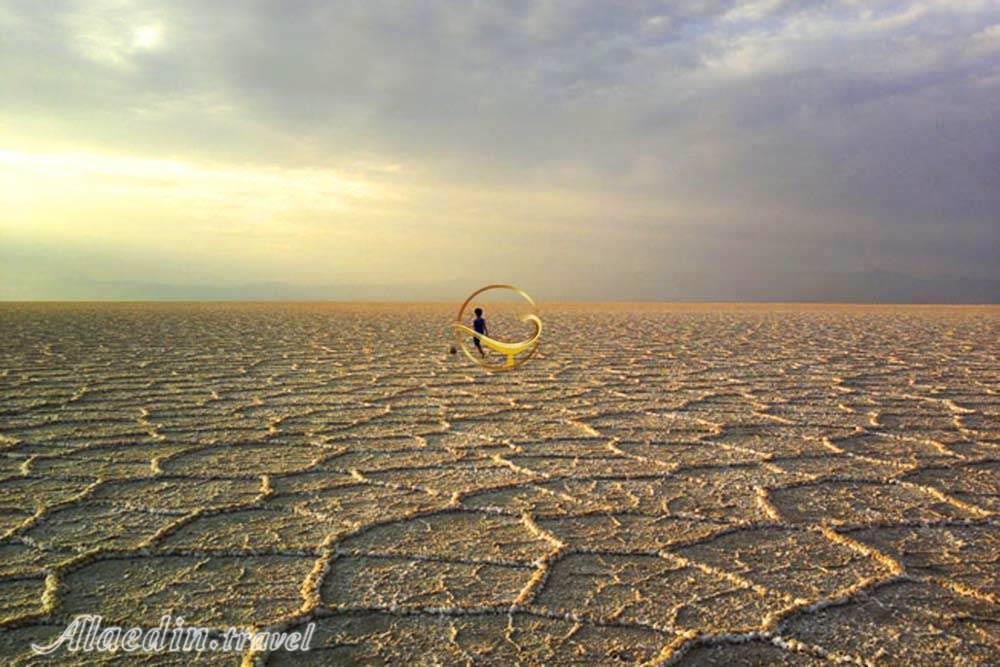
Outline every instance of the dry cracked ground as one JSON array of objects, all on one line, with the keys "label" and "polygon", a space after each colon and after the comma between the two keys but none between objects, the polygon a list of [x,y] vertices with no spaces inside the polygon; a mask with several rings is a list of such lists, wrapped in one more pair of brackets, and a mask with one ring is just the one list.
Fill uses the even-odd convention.
[{"label": "dry cracked ground", "polygon": [[447,351],[450,308],[427,306],[132,304],[5,304],[0,309],[0,654],[3,664],[66,663],[192,664],[190,654],[56,654],[43,662],[28,647],[57,637],[76,613],[101,614],[105,624],[154,627],[165,612],[211,628],[294,629],[317,623],[311,652],[201,653],[201,664],[816,664],[994,665],[1000,661],[1000,310],[994,308],[678,307],[548,307],[542,313],[547,330],[540,354],[513,373],[490,375]]}]

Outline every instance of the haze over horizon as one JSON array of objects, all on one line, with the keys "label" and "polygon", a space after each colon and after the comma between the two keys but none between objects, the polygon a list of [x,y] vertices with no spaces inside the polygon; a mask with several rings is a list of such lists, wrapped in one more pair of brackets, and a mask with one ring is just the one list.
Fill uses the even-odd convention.
[{"label": "haze over horizon", "polygon": [[288,298],[453,300],[488,282],[511,282],[549,300],[642,300],[1000,302],[1000,8],[991,1],[828,2],[805,5],[784,0],[685,3],[525,2],[442,3],[113,1],[37,3],[15,0],[0,7],[0,207],[0,299]]}]

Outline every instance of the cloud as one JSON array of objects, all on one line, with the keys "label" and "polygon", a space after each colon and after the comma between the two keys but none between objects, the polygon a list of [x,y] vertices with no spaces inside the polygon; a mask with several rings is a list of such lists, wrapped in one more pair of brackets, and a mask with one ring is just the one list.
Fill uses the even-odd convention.
[{"label": "cloud", "polygon": [[[822,261],[833,267],[893,265],[893,270],[926,277],[932,273],[998,278],[996,263],[977,249],[1000,240],[1000,189],[996,188],[1000,137],[993,110],[1000,107],[1000,68],[995,3],[926,1],[794,3],[781,0],[611,3],[582,1],[445,3],[332,2],[65,2],[53,8],[16,0],[0,10],[0,75],[5,83],[0,139],[27,173],[50,156],[76,154],[117,165],[89,199],[102,198],[107,216],[66,216],[58,229],[37,222],[37,242],[56,245],[74,227],[129,228],[128,236],[155,234],[167,251],[182,257],[188,238],[167,229],[146,229],[129,213],[185,199],[185,207],[163,210],[179,219],[214,219],[215,229],[244,234],[248,207],[266,211],[278,260],[237,245],[247,284],[288,275],[325,284],[344,275],[360,283],[366,270],[403,276],[426,271],[475,278],[482,260],[553,286],[605,257],[612,246],[648,282],[668,282],[672,265],[702,262],[707,285],[714,256],[747,257],[770,265],[795,264],[804,246],[823,245]],[[378,197],[328,194],[309,174],[334,174],[378,190]],[[183,164],[187,174],[171,189],[138,182],[165,164]],[[60,174],[63,165],[32,176],[38,187],[82,198]],[[302,268],[318,249],[343,257],[338,269]],[[30,221],[23,194],[12,186],[5,196]],[[606,277],[625,298],[636,277]],[[542,251],[539,243],[559,244],[563,252]],[[380,243],[381,258],[366,250]],[[337,233],[353,223],[360,232]]]}]

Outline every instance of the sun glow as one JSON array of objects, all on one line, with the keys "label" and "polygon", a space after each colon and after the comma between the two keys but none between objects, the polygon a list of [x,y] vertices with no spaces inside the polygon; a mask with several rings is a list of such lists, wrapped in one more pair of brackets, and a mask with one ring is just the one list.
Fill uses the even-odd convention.
[{"label": "sun glow", "polygon": [[319,208],[340,208],[351,202],[381,194],[379,185],[365,179],[346,176],[333,169],[320,169],[207,165],[178,160],[154,159],[86,152],[56,153],[37,153],[0,149],[0,179],[21,179],[22,184],[54,184],[61,181],[73,182],[93,192],[145,194],[168,198],[219,199],[230,195],[242,201],[278,199]]},{"label": "sun glow", "polygon": [[133,49],[138,50],[153,50],[159,47],[163,41],[163,33],[162,29],[158,24],[151,25],[139,26],[133,30],[131,44]]},{"label": "sun glow", "polygon": [[[69,238],[119,238],[125,230],[134,235],[158,238],[179,232],[182,227],[206,227],[238,234],[252,227],[289,237],[289,223],[326,216],[356,215],[391,201],[395,195],[385,185],[357,176],[347,176],[336,170],[211,164],[85,152],[65,153],[40,153],[0,150],[0,206],[13,213],[0,220],[0,236],[7,234]],[[174,230],[169,232],[149,222],[155,218]]]}]

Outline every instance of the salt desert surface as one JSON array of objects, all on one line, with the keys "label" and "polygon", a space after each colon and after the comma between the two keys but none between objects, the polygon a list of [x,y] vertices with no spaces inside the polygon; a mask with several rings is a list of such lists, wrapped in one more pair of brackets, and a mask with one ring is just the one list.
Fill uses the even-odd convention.
[{"label": "salt desert surface", "polygon": [[[451,307],[278,304],[2,304],[0,308],[0,662],[35,664],[28,644],[54,640],[76,613],[100,613],[106,624],[155,626],[166,612],[194,625],[294,629],[317,621],[313,651],[300,655],[203,653],[203,664],[555,664],[559,663],[816,664],[839,658],[866,664],[1000,664],[1000,308],[797,306],[542,306],[545,334],[539,355],[512,373],[490,375],[448,350]],[[56,664],[135,661],[137,656],[60,653],[46,659]],[[170,654],[145,657],[154,664],[190,664],[191,656]]]}]

